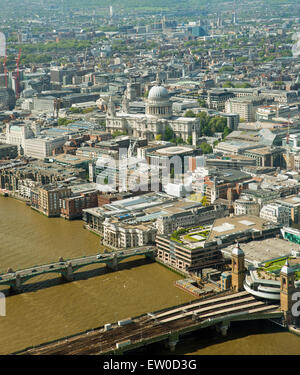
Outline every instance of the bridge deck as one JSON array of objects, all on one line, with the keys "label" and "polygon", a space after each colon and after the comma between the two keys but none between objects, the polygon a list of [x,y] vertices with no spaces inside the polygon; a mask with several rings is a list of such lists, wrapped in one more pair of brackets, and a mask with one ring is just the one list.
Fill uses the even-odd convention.
[{"label": "bridge deck", "polygon": [[206,313],[208,314],[201,315],[201,318],[216,317],[216,316],[234,312],[235,311],[239,311],[239,312],[243,310],[249,310],[253,307],[264,305],[264,303],[259,301],[255,302],[253,302],[246,305],[232,307],[230,308],[219,310],[221,311]]},{"label": "bridge deck", "polygon": [[[187,313],[183,312],[180,314],[163,320],[159,320],[160,323],[163,323],[182,318],[183,317],[192,316],[193,314],[197,314],[212,310],[214,310],[230,305],[240,305],[245,302],[255,301],[254,297],[250,296],[250,297],[245,298],[226,302],[221,304],[217,303],[207,307],[195,310],[188,312]],[[203,316],[205,315],[200,315]]]},{"label": "bridge deck", "polygon": [[257,312],[259,312],[270,311],[268,310],[272,311],[274,310],[274,306],[273,305],[269,305],[265,306],[264,304],[264,306],[253,309],[250,312],[249,310],[249,314],[253,314]]},{"label": "bridge deck", "polygon": [[[196,321],[193,318],[193,311],[189,311],[189,316],[182,314],[182,310],[192,306],[188,305],[177,308],[169,308],[169,318],[166,311],[160,317],[165,319],[159,320],[149,319],[149,315],[144,315],[138,318],[134,319],[132,323],[125,326],[120,327],[115,324],[112,325],[112,330],[106,331],[102,328],[75,336],[67,339],[63,339],[56,342],[44,345],[38,348],[33,348],[22,352],[21,354],[94,354],[114,353],[116,349],[116,343],[127,340],[131,340],[132,347],[139,347],[151,342],[161,341],[167,339],[171,333],[192,331],[201,328],[201,324],[205,323],[209,317],[212,318],[224,317],[225,321],[227,315],[231,317],[233,313],[242,313],[243,317],[248,314],[257,318],[254,314],[272,314],[279,311],[278,305],[270,305],[266,306],[263,302],[255,300],[251,295],[246,292],[242,292],[220,297],[213,298],[209,300],[210,306],[206,310],[204,314],[198,313]],[[228,302],[235,302],[235,306],[226,308],[226,298]],[[197,311],[198,303],[193,306],[195,311]],[[234,300],[231,298],[239,296],[239,300]]]},{"label": "bridge deck", "polygon": [[18,270],[14,272],[5,273],[0,275],[0,285],[9,285],[17,279],[17,277],[24,280],[40,275],[47,273],[51,273],[56,272],[61,273],[67,270],[68,266],[71,266],[75,270],[81,267],[93,264],[107,263],[111,262],[116,258],[119,263],[124,259],[135,256],[151,254],[156,250],[153,246],[148,246],[144,247],[133,248],[128,250],[118,251],[111,253],[105,253],[88,256],[72,259],[55,262],[43,265],[37,265],[29,268]]},{"label": "bridge deck", "polygon": [[153,319],[158,319],[167,315],[171,315],[169,314],[174,313],[184,310],[182,309],[188,310],[201,306],[213,303],[217,301],[223,301],[233,299],[235,299],[246,295],[249,296],[249,292],[244,291],[242,292],[241,292],[226,296],[222,297],[214,298],[195,303],[174,309],[169,310],[162,313],[156,314],[153,317]]}]

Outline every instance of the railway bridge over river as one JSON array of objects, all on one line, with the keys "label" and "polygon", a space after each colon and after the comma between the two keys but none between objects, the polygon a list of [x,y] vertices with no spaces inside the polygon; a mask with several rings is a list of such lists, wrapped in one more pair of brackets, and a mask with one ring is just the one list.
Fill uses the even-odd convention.
[{"label": "railway bridge over river", "polygon": [[193,302],[147,314],[113,323],[81,333],[32,348],[28,348],[15,354],[48,355],[58,354],[65,355],[81,354],[110,355],[122,354],[153,343],[163,342],[172,352],[182,336],[213,325],[222,335],[226,335],[231,322],[238,321],[245,321],[259,319],[270,319],[282,323],[284,315],[279,306],[274,304],[267,304],[263,301],[259,301],[246,291],[238,292],[226,291],[214,296],[202,298]]}]

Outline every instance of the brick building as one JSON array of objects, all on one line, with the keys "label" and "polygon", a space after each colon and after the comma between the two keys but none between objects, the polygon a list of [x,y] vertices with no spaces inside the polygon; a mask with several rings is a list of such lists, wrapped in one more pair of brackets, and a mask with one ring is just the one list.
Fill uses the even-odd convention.
[{"label": "brick building", "polygon": [[50,217],[60,216],[60,205],[59,203],[61,198],[69,197],[71,194],[71,189],[66,186],[58,184],[49,184],[31,190],[31,207],[41,212],[47,216]]},{"label": "brick building", "polygon": [[87,208],[96,207],[98,206],[98,190],[93,191],[80,193],[80,195],[72,197],[68,197],[60,199],[60,215],[66,219],[70,220],[82,217],[82,210]]}]

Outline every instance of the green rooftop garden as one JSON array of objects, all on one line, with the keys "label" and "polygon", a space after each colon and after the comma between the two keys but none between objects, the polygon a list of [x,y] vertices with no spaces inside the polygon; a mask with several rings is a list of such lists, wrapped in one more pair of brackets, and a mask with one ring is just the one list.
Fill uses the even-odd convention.
[{"label": "green rooftop garden", "polygon": [[194,242],[205,241],[209,234],[209,231],[207,230],[202,230],[204,231],[199,231],[190,233],[186,235],[183,237],[185,240]]},{"label": "green rooftop garden", "polygon": [[[259,275],[261,275],[261,271],[269,273],[267,274],[272,274],[278,276],[282,267],[283,267],[287,259],[290,261],[296,258],[288,257],[282,257],[280,258],[268,261],[263,263],[262,266],[257,269]],[[295,269],[296,268],[295,273],[295,280],[299,280],[300,278],[300,261],[299,264],[295,266],[294,264]]]},{"label": "green rooftop garden", "polygon": [[283,257],[278,259],[269,261],[264,264],[264,270],[268,272],[272,272],[278,270],[280,270],[282,268],[286,261],[287,257]]},{"label": "green rooftop garden", "polygon": [[209,235],[210,231],[209,229],[205,229],[204,227],[200,226],[195,226],[197,227],[187,228],[181,228],[172,232],[171,236],[171,240],[175,241],[182,244],[184,240],[188,242],[201,242],[206,240]]}]

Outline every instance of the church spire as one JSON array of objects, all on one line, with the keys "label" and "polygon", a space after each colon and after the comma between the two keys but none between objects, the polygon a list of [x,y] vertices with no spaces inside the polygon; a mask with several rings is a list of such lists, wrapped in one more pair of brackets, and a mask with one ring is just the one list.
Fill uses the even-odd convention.
[{"label": "church spire", "polygon": [[129,102],[127,96],[127,90],[125,90],[122,101],[122,111],[125,113],[129,113]]},{"label": "church spire", "polygon": [[110,96],[109,99],[107,111],[107,115],[112,117],[116,115],[116,112],[115,105],[112,99],[112,96]]}]

